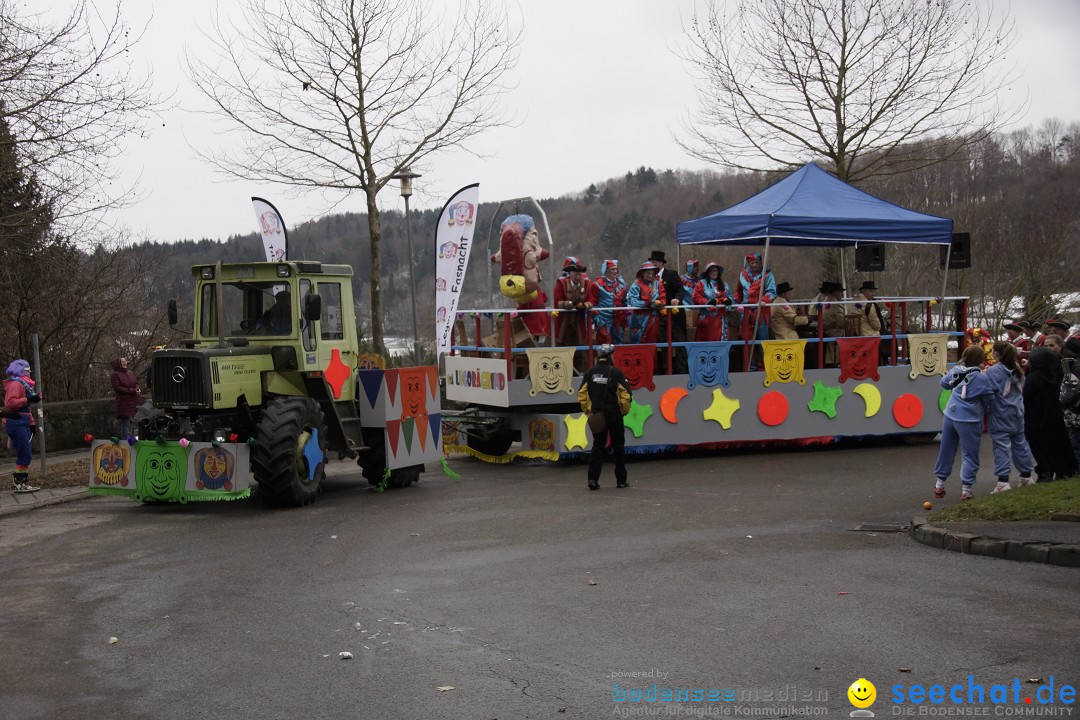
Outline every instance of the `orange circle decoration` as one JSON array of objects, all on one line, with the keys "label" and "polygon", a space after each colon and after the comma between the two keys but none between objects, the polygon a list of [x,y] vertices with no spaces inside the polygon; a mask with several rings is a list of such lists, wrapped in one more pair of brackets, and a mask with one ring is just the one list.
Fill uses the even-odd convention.
[{"label": "orange circle decoration", "polygon": [[898,397],[894,402],[892,410],[894,419],[899,426],[906,428],[911,428],[918,424],[921,420],[924,412],[923,405],[920,399],[913,394],[905,394]]},{"label": "orange circle decoration", "polygon": [[677,407],[680,401],[690,393],[684,388],[676,387],[670,389],[663,393],[660,402],[660,408],[662,417],[669,423],[674,424],[678,424],[677,411]]},{"label": "orange circle decoration", "polygon": [[787,418],[789,414],[789,404],[787,398],[781,393],[777,391],[771,391],[764,394],[760,399],[757,406],[757,414],[762,423],[768,426],[777,426],[783,423]]}]

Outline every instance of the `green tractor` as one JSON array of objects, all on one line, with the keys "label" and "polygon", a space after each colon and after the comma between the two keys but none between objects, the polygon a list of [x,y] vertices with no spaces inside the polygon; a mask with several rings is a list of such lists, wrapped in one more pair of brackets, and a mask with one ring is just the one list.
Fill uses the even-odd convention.
[{"label": "green tractor", "polygon": [[[424,462],[441,457],[440,409],[436,368],[361,369],[349,266],[300,261],[204,264],[192,268],[196,289],[193,337],[153,354],[151,370],[154,416],[140,422],[136,438],[111,438],[94,442],[89,490],[93,493],[130,495],[138,501],[188,501],[245,497],[257,482],[259,497],[272,506],[302,506],[314,501],[321,487],[328,453],[357,460],[368,482],[401,488],[418,479]],[[169,323],[177,323],[176,301],[169,301]]]}]

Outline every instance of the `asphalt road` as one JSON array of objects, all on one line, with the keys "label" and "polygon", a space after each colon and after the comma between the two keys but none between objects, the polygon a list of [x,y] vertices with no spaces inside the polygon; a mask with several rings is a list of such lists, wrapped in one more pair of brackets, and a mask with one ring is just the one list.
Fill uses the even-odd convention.
[{"label": "asphalt road", "polygon": [[[1004,683],[1054,676],[1056,685],[1080,681],[1078,598],[1080,571],[968,556],[921,546],[902,533],[850,531],[857,523],[907,523],[929,495],[936,444],[691,457],[633,462],[630,489],[616,490],[609,465],[598,493],[585,490],[585,465],[487,465],[465,458],[453,462],[463,479],[454,483],[433,467],[418,486],[377,495],[343,463],[335,463],[324,494],[311,508],[272,512],[253,501],[145,507],[120,498],[96,498],[5,518],[0,526],[0,718],[588,718],[654,711],[747,716],[848,715],[847,686],[862,676],[877,685],[877,717],[890,716],[889,689],[896,684]],[[613,692],[651,685],[733,689],[735,703],[613,703]]]}]

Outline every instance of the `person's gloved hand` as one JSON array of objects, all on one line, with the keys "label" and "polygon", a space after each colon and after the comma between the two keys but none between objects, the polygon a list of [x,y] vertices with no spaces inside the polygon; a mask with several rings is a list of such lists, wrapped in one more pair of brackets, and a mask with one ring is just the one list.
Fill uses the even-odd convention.
[{"label": "person's gloved hand", "polygon": [[723,300],[724,305],[727,306],[731,306],[732,302],[731,298],[725,296]]},{"label": "person's gloved hand", "polygon": [[37,394],[27,396],[27,400],[29,404],[38,404],[41,400],[41,396]]}]

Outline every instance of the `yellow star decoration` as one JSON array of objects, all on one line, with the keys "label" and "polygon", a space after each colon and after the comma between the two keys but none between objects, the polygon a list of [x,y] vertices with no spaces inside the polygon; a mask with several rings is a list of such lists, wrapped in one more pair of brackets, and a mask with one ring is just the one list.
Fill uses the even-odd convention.
[{"label": "yellow star decoration", "polygon": [[587,417],[583,412],[575,416],[571,414],[564,416],[564,422],[567,432],[565,446],[569,452],[577,448],[585,449],[588,443],[588,437],[586,433],[587,423]]},{"label": "yellow star decoration", "polygon": [[709,407],[703,411],[703,417],[707,420],[713,420],[719,423],[724,430],[731,429],[731,419],[734,413],[740,409],[740,401],[737,399],[727,398],[724,394],[722,389],[717,388],[713,390],[713,400]]}]

